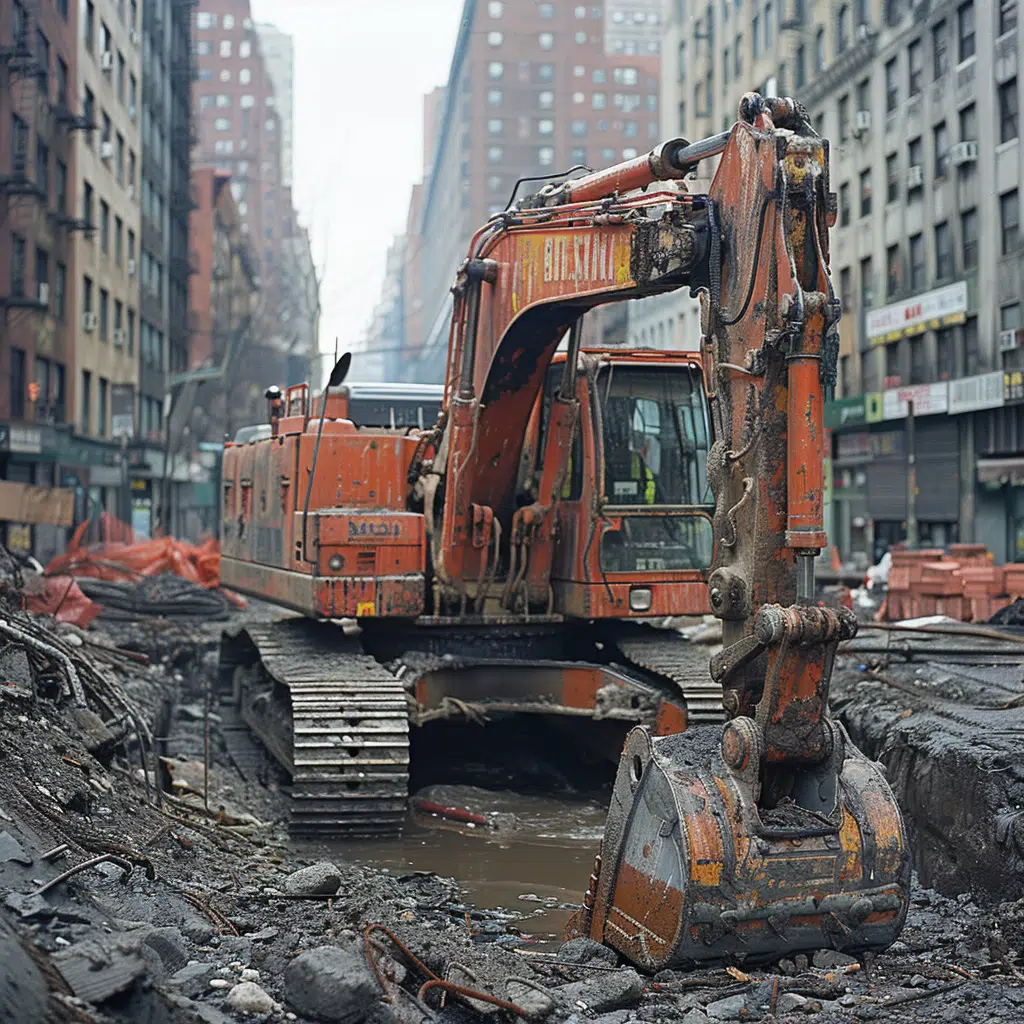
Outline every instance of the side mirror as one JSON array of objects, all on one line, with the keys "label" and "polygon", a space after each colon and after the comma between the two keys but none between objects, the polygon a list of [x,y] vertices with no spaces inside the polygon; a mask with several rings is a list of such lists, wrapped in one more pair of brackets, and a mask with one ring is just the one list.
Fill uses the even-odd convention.
[{"label": "side mirror", "polygon": [[351,352],[346,352],[337,361],[330,374],[327,386],[329,388],[334,388],[340,386],[346,378],[351,365],[352,357]]}]

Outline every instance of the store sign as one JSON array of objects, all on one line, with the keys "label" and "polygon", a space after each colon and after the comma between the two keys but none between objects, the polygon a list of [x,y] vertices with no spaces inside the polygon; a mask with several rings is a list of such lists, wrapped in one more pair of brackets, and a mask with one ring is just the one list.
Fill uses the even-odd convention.
[{"label": "store sign", "polygon": [[874,310],[869,310],[866,315],[866,334],[872,344],[879,344],[922,333],[927,330],[964,322],[966,315],[968,301],[966,281],[962,281]]},{"label": "store sign", "polygon": [[0,426],[0,450],[5,450],[12,453],[41,454],[43,450],[43,443],[42,430],[36,427],[11,424]]},{"label": "store sign", "polygon": [[949,414],[965,413],[980,410],[999,407],[1004,404],[1004,373],[999,371],[982,374],[955,380],[949,383],[949,397],[948,410]]},{"label": "store sign", "polygon": [[826,403],[824,413],[824,426],[829,429],[840,429],[864,424],[866,422],[864,401],[863,396],[851,397]]},{"label": "store sign", "polygon": [[868,424],[882,422],[883,416],[883,405],[881,392],[869,392],[864,395],[865,417]]},{"label": "store sign", "polygon": [[111,431],[113,438],[121,437],[132,438],[134,434],[134,415],[135,403],[134,386],[130,384],[111,385]]},{"label": "store sign", "polygon": [[882,396],[882,419],[887,420],[905,418],[908,414],[909,403],[913,402],[915,415],[927,415],[948,412],[948,382],[938,382],[932,384],[914,385],[886,390]]}]

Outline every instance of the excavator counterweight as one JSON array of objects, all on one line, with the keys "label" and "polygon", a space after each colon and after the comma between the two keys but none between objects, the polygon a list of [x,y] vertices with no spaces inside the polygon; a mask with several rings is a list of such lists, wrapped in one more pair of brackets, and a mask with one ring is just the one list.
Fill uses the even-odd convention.
[{"label": "excavator counterweight", "polygon": [[584,903],[565,934],[604,941],[649,971],[724,960],[754,963],[822,947],[853,951],[884,949],[896,939],[904,923],[909,899],[909,856],[901,815],[880,768],[859,751],[827,710],[830,678],[838,643],[857,634],[854,614],[814,603],[814,558],[826,544],[823,520],[824,401],[834,385],[840,308],[828,275],[828,230],[836,210],[828,186],[828,150],[795,103],[746,95],[708,193],[710,284],[701,292],[704,359],[715,439],[708,456],[708,477],[715,496],[715,550],[709,578],[710,605],[723,623],[723,649],[710,660],[710,677],[722,686],[727,723],[654,739],[641,727],[630,732],[620,762],[602,846]]}]

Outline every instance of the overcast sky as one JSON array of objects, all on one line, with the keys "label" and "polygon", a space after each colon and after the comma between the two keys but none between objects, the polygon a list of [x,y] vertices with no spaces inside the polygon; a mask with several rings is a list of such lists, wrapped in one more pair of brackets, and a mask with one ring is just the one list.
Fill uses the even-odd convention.
[{"label": "overcast sky", "polygon": [[294,117],[294,193],[301,220],[311,229],[315,262],[326,273],[322,288],[321,349],[332,352],[337,335],[340,351],[361,341],[379,296],[386,251],[394,235],[404,230],[411,185],[420,178],[422,139],[422,95],[446,81],[463,0],[250,0],[254,20],[272,23],[293,37],[295,50]]}]

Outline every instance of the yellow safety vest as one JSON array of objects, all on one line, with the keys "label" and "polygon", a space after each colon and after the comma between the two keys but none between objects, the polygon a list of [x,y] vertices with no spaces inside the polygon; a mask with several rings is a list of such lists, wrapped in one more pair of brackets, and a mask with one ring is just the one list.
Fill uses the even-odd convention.
[{"label": "yellow safety vest", "polygon": [[[643,469],[645,482],[644,489],[644,500],[647,505],[651,505],[655,504],[656,498],[656,487],[654,475],[648,466],[644,464]],[[632,476],[634,480],[640,481],[641,465],[639,454],[633,452],[632,459]]]}]

